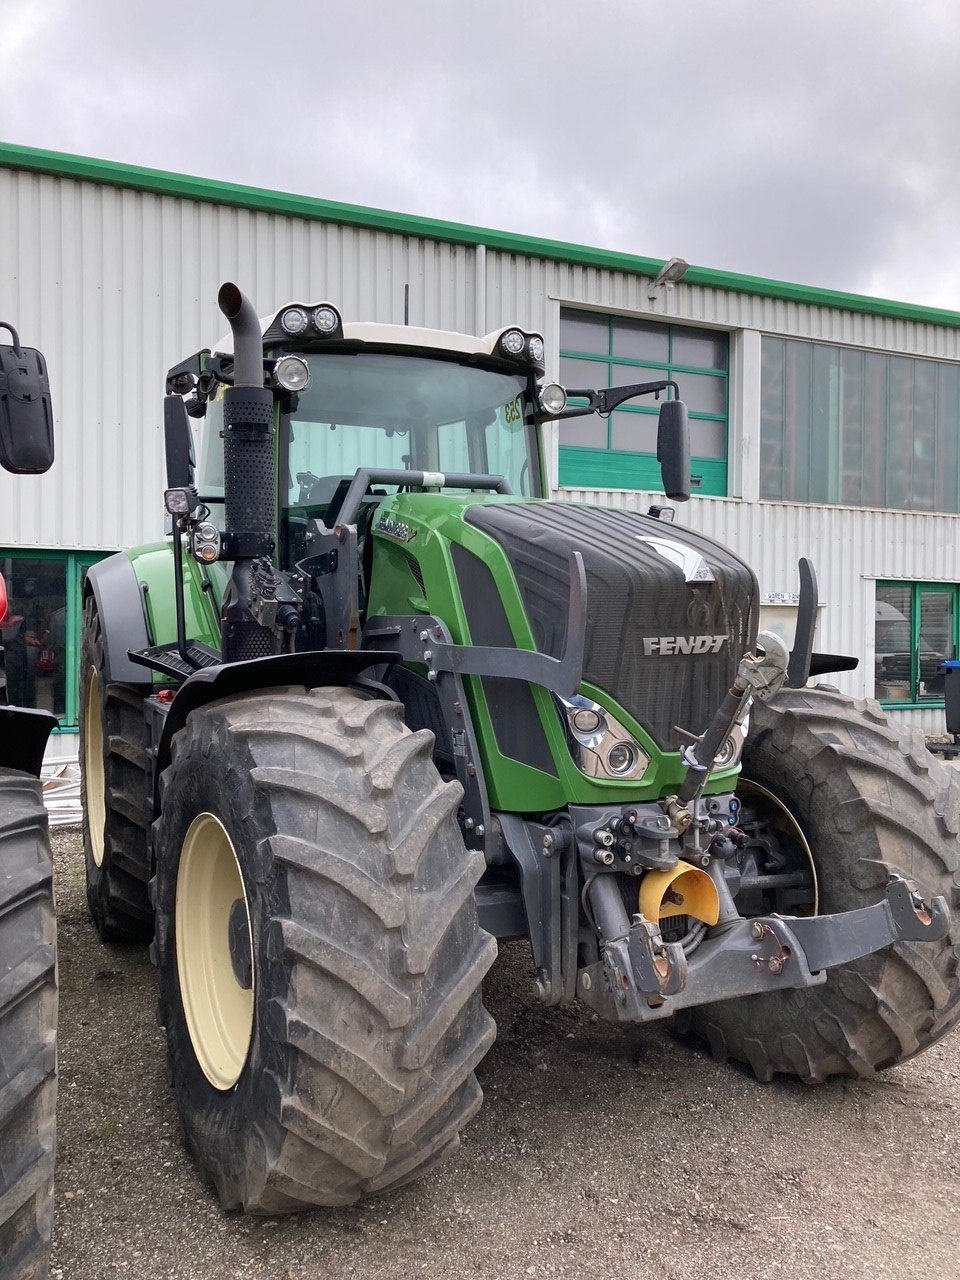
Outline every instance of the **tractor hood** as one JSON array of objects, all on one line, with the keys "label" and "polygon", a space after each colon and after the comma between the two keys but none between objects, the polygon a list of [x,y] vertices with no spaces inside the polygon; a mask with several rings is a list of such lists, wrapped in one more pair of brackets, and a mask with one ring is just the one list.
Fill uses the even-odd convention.
[{"label": "tractor hood", "polygon": [[638,721],[664,751],[678,749],[676,727],[702,733],[730,686],[743,653],[752,646],[756,636],[759,598],[757,581],[750,567],[722,546],[699,534],[637,513],[547,501],[472,504],[464,512],[465,521],[498,542],[509,559],[539,651],[559,658],[564,650],[571,553],[583,556],[587,585],[587,621],[584,681],[609,694]]}]

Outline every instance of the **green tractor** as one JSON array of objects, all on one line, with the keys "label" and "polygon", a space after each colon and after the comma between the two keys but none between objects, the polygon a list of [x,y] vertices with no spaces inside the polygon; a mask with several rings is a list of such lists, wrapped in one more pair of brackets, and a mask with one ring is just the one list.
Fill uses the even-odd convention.
[{"label": "green tractor", "polygon": [[[57,993],[56,930],[52,861],[40,777],[45,748],[56,718],[42,710],[7,705],[3,642],[0,638],[0,821],[0,1272],[4,1280],[39,1280],[47,1274],[52,1224],[55,1147]],[[44,473],[53,463],[53,418],[46,364],[39,350],[22,347],[14,327],[2,322],[13,342],[0,345],[0,467],[21,475]],[[0,625],[8,643],[7,662],[20,650],[26,658],[25,621],[10,609],[5,585],[0,575]]]},{"label": "green tractor", "polygon": [[532,998],[557,1007],[579,998],[602,1017],[625,1024],[672,1020],[761,1077],[869,1075],[933,1044],[960,1016],[957,968],[960,792],[918,739],[891,729],[877,707],[806,683],[853,660],[813,652],[815,577],[804,561],[797,639],[790,655],[774,635],[757,637],[759,591],[752,570],[724,547],[670,522],[670,506],[642,515],[548,499],[542,425],[577,414],[607,413],[634,396],[660,396],[658,451],[668,498],[689,497],[687,413],[673,382],[568,391],[544,380],[544,339],[516,326],[482,337],[348,321],[330,303],[290,304],[264,320],[230,283],[218,296],[232,334],[169,370],[164,408],[170,540],[100,562],[87,576],[80,698],[88,903],[104,939],[153,939],[170,1070],[188,1143],[225,1206],[267,1213],[349,1203],[416,1178],[453,1150],[482,1097],[474,1072],[496,1035],[480,991],[500,938],[530,940]]}]

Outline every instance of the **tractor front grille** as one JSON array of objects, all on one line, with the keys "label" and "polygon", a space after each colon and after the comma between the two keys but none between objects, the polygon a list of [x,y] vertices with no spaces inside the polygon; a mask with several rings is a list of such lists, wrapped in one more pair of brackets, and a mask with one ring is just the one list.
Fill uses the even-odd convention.
[{"label": "tractor front grille", "polygon": [[[695,733],[703,732],[733,679],[740,658],[755,639],[758,604],[757,582],[750,568],[726,548],[695,532],[631,512],[545,501],[479,504],[467,510],[466,520],[499,542],[509,559],[538,649],[557,658],[565,647],[571,552],[578,551],[583,556],[587,585],[587,620],[584,680],[614,697],[648,732],[662,750],[677,750],[676,726]],[[690,582],[669,556],[644,539],[656,539],[699,554],[709,569],[713,580]],[[726,636],[718,652],[673,653],[671,640]],[[667,639],[666,652],[658,652],[660,638]]]}]

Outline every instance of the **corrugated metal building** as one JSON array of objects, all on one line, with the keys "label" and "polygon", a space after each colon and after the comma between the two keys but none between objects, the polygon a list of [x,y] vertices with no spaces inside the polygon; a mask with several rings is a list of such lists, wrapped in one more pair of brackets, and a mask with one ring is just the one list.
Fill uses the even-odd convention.
[{"label": "corrugated metal building", "polygon": [[[81,573],[97,556],[163,536],[161,396],[166,368],[222,334],[215,298],[221,281],[235,278],[266,313],[288,299],[335,301],[346,318],[401,323],[407,285],[410,323],[482,334],[512,321],[544,332],[554,375],[569,385],[610,385],[670,374],[691,406],[697,494],[677,517],[734,548],[756,567],[771,622],[791,631],[798,555],[812,556],[821,582],[820,649],[857,654],[861,668],[834,681],[851,694],[878,696],[899,718],[932,734],[943,729],[943,689],[935,664],[958,651],[960,617],[960,314],[690,267],[675,286],[653,286],[661,261],[12,146],[0,146],[0,313],[49,358],[57,415],[57,463],[47,477],[16,480],[0,472],[0,568],[10,585],[20,636],[4,631],[8,650],[29,634],[31,646],[7,668],[11,695],[53,707],[67,730],[76,723],[76,664]],[[655,409],[641,404],[600,420],[580,418],[562,426],[553,445],[553,480],[562,497],[644,510],[657,486],[651,435]],[[67,735],[53,749],[68,754],[76,743]]]}]

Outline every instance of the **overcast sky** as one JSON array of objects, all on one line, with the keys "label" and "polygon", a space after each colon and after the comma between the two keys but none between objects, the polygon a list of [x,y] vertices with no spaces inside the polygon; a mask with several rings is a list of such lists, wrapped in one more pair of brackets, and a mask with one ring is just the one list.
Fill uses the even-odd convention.
[{"label": "overcast sky", "polygon": [[301,0],[295,4],[109,0],[0,0],[0,140],[665,258],[678,254],[694,264],[960,309],[960,4],[957,0],[709,0]]}]

